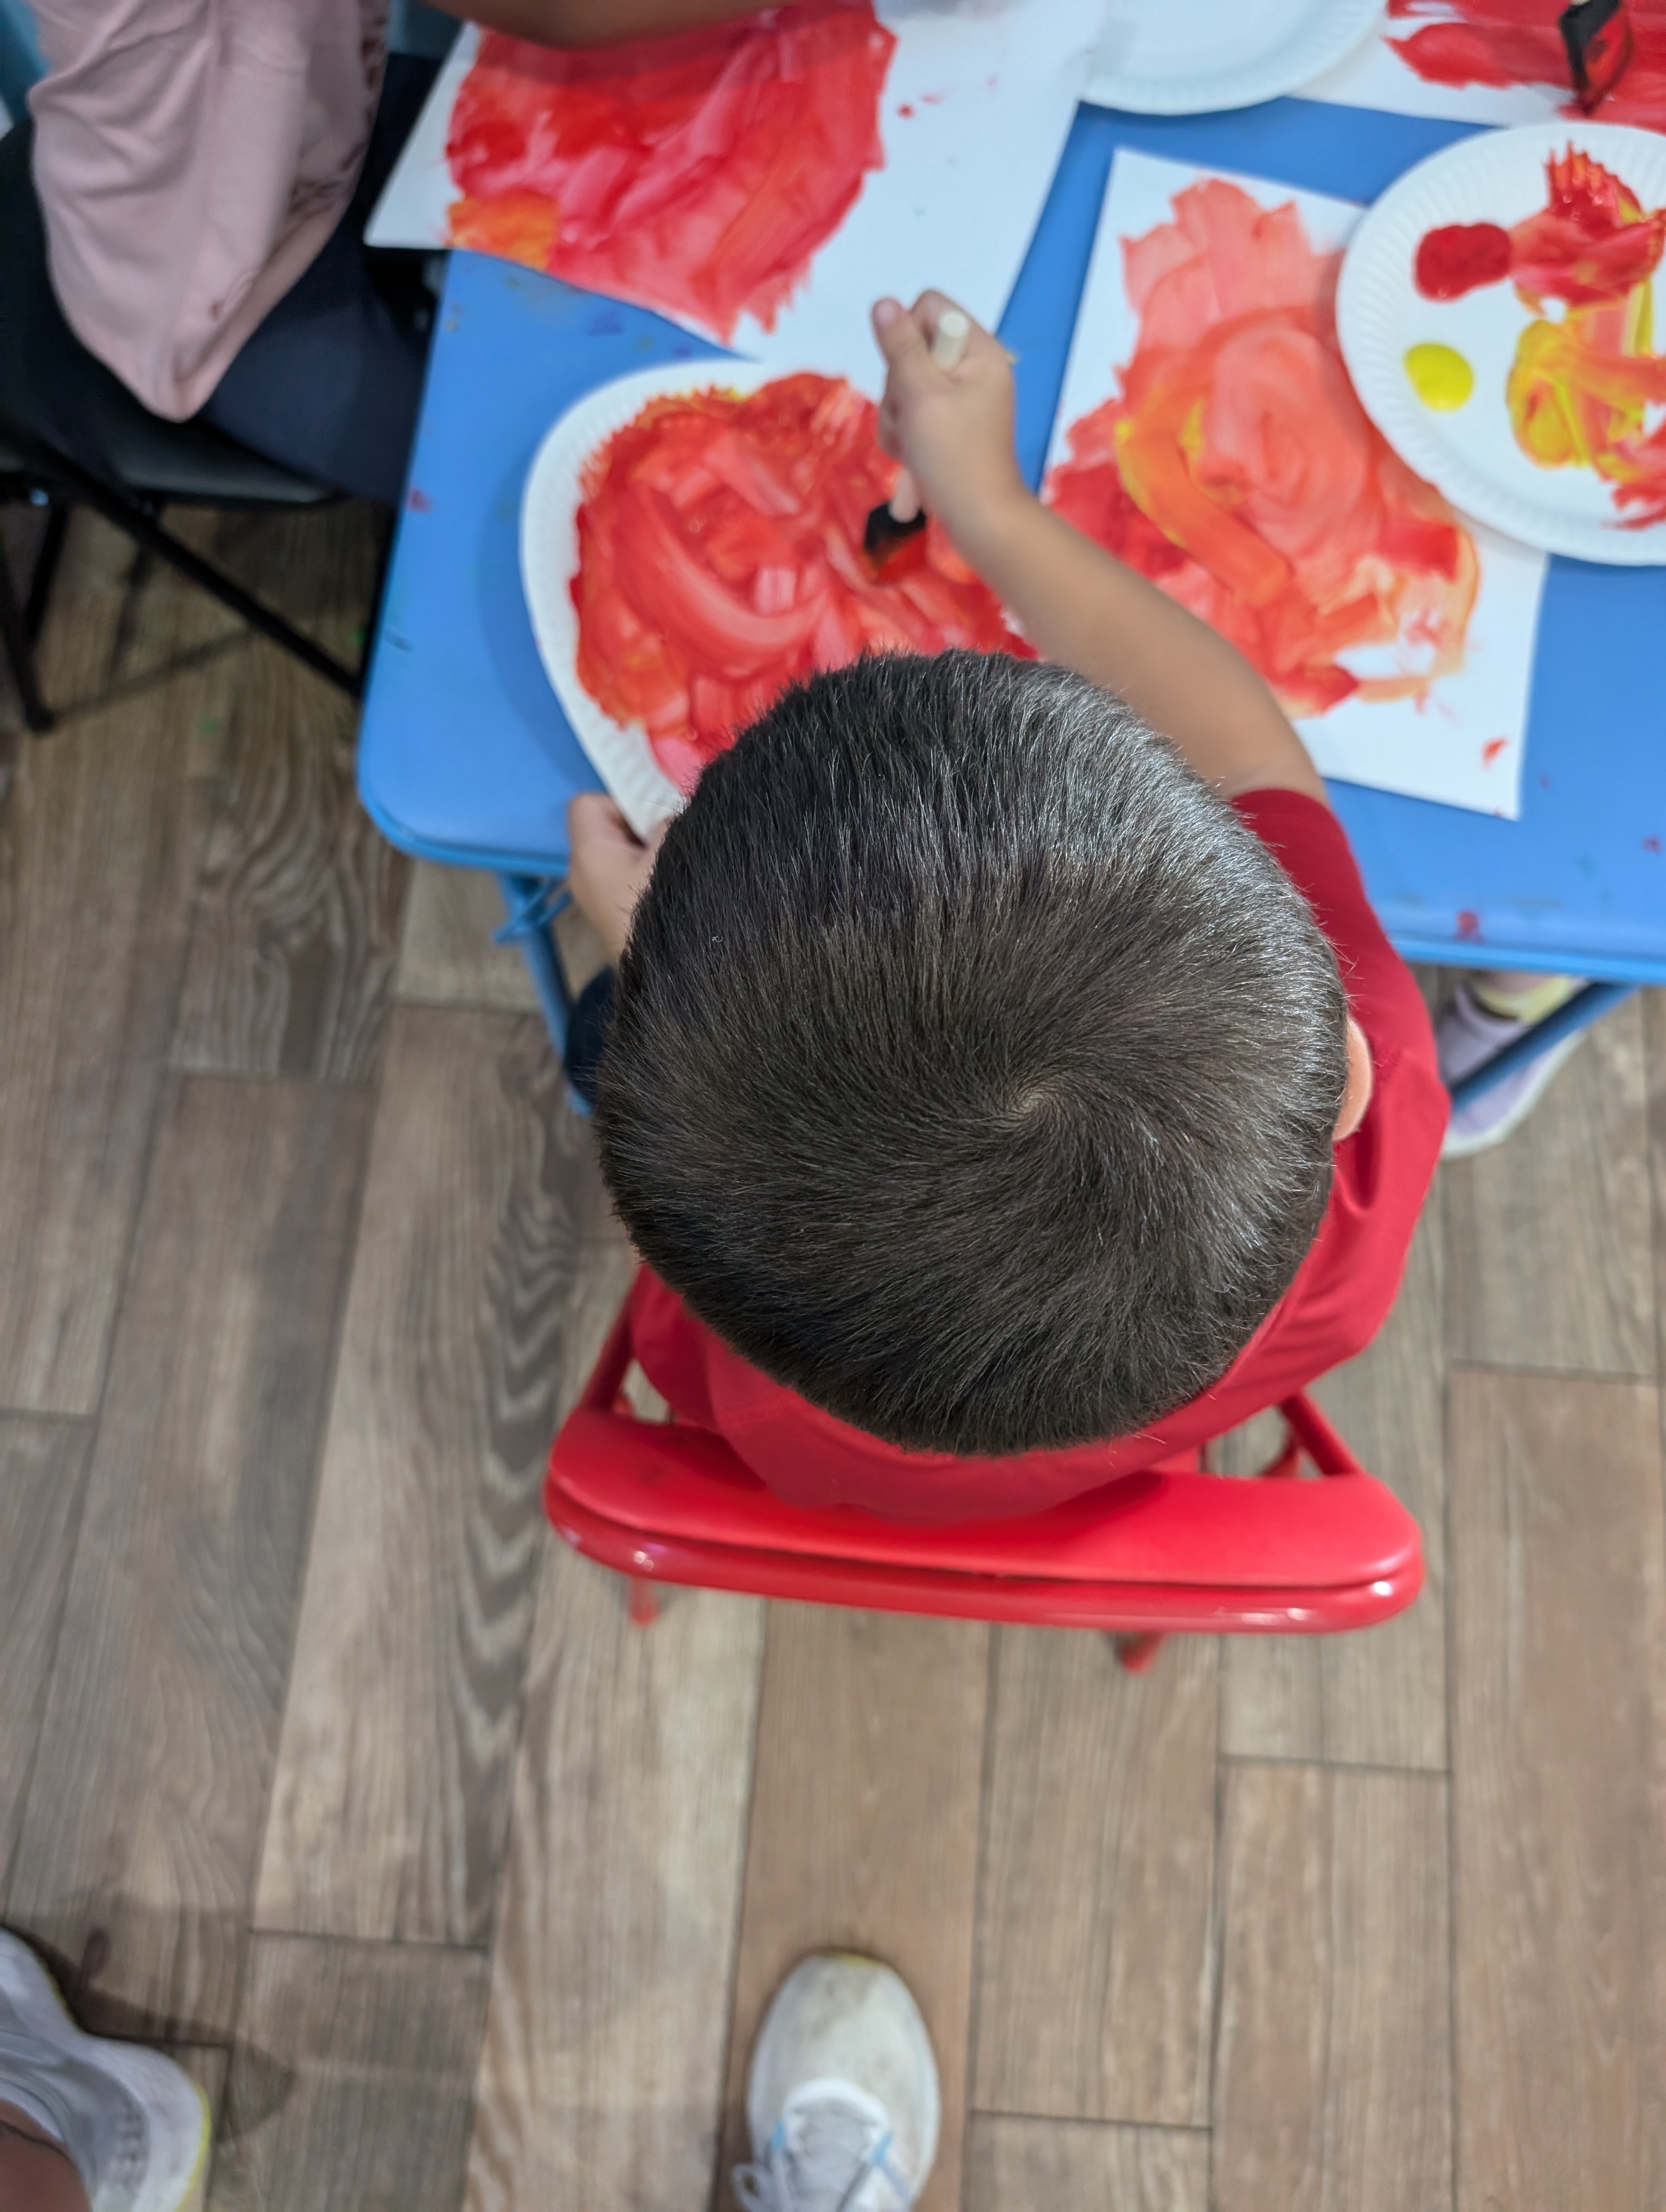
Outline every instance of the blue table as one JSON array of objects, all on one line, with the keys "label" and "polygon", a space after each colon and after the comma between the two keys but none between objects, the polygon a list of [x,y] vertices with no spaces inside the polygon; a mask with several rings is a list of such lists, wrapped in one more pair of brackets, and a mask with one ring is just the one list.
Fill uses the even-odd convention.
[{"label": "blue table", "polygon": [[[556,1036],[563,1003],[547,930],[550,884],[566,872],[565,804],[575,791],[598,785],[543,673],[522,598],[516,549],[520,489],[532,455],[550,422],[583,392],[656,361],[717,357],[719,351],[652,314],[493,259],[459,252],[450,260],[408,494],[392,556],[366,699],[358,766],[363,803],[392,842],[426,858],[497,872],[506,881]],[[1556,558],[1549,566],[1531,694],[1522,817],[1513,823],[1339,783],[1331,787],[1380,916],[1402,953],[1426,961],[1579,972],[1603,983],[1552,1023],[1573,1027],[1634,984],[1666,978],[1666,569],[1610,569]],[[1167,120],[1082,108],[1000,332],[1018,356],[1019,455],[1032,483],[1039,479],[1109,166],[1118,144],[1369,203],[1403,169],[1471,127],[1286,99],[1236,114]]]}]

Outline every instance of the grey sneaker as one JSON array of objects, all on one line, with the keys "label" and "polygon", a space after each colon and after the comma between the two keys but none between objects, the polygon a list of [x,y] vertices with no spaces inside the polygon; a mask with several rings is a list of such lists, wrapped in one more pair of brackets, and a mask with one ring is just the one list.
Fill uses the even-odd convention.
[{"label": "grey sneaker", "polygon": [[49,1976],[26,1944],[0,1930],[0,2100],[17,2106],[63,2142],[81,2177],[94,2212],[193,2212],[202,2201],[208,2162],[210,2116],[201,2092],[173,2061],[143,2046],[88,2036],[74,2026]]},{"label": "grey sneaker", "polygon": [[940,2124],[940,2095],[936,2066],[925,2023],[910,1993],[896,1972],[875,1960],[849,1954],[824,1954],[804,1959],[777,1990],[757,2037],[748,2078],[747,2118],[755,2160],[733,2173],[735,2193],[746,2212],[904,2212],[914,2203],[934,2160]]},{"label": "grey sneaker", "polygon": [[[1584,1032],[1577,1030],[1452,1114],[1441,1155],[1444,1160],[1462,1158],[1503,1142],[1528,1117],[1556,1072],[1583,1040]],[[1437,1030],[1438,1062],[1443,1079],[1451,1086],[1526,1031],[1528,1022],[1493,1013],[1478,1003],[1467,984],[1460,981]]]}]

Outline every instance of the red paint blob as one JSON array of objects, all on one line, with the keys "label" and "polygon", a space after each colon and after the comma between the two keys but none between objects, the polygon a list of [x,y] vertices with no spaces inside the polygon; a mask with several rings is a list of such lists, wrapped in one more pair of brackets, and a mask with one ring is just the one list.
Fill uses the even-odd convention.
[{"label": "red paint blob", "polygon": [[1658,854],[1662,852],[1662,840],[1657,836],[1651,836],[1644,838],[1642,842],[1645,850]]},{"label": "red paint blob", "polygon": [[1478,914],[1473,910],[1462,909],[1456,915],[1456,936],[1461,940],[1474,940],[1481,937],[1481,921]]},{"label": "red paint blob", "polygon": [[453,108],[446,157],[461,196],[448,213],[452,242],[516,259],[582,285],[689,316],[727,337],[744,312],[770,329],[814,257],[858,197],[866,173],[884,165],[878,111],[896,40],[874,17],[870,0],[797,0],[797,4],[671,37],[583,51],[558,51],[487,32]]},{"label": "red paint blob", "polygon": [[1497,282],[1510,272],[1511,259],[1511,234],[1496,223],[1445,226],[1430,230],[1419,242],[1413,272],[1417,288],[1426,297],[1444,301],[1456,299],[1472,289]]},{"label": "red paint blob", "polygon": [[1486,742],[1481,748],[1481,758],[1483,765],[1489,766],[1496,762],[1508,747],[1509,741],[1508,738],[1499,737]]},{"label": "red paint blob", "polygon": [[843,381],[806,374],[781,378],[746,398],[716,389],[653,401],[589,459],[578,519],[580,566],[569,588],[579,617],[578,676],[616,721],[645,726],[660,765],[683,787],[795,678],[847,664],[866,651],[937,652],[954,645],[1034,656],[1006,623],[996,598],[966,568],[935,523],[895,549],[879,580],[861,550],[866,514],[890,495],[897,471],[878,446],[876,408]]},{"label": "red paint blob", "polygon": [[432,503],[429,498],[420,487],[413,485],[409,492],[407,504],[411,510],[421,513],[431,512]]},{"label": "red paint blob", "polygon": [[[1562,91],[1567,112],[1577,112],[1554,0],[1439,0],[1440,21],[1425,21],[1408,37],[1389,41],[1391,50],[1423,81],[1453,86],[1545,85]],[[1666,130],[1666,0],[1626,0],[1634,42],[1634,56],[1602,104],[1602,120]],[[1426,20],[1436,12],[1431,0],[1389,0],[1389,15],[1402,21]]]},{"label": "red paint blob", "polygon": [[[1319,714],[1344,700],[1422,699],[1437,677],[1460,665],[1479,574],[1474,544],[1443,498],[1403,465],[1360,409],[1339,352],[1333,308],[1339,255],[1315,252],[1293,204],[1268,210],[1237,185],[1213,178],[1175,195],[1173,221],[1122,243],[1126,290],[1141,320],[1134,356],[1120,370],[1121,393],[1070,427],[1067,458],[1050,473],[1045,495],[1058,512],[1231,640],[1269,681],[1291,714]],[[1402,647],[1407,673],[1360,678],[1342,658],[1354,648],[1386,644]]]}]

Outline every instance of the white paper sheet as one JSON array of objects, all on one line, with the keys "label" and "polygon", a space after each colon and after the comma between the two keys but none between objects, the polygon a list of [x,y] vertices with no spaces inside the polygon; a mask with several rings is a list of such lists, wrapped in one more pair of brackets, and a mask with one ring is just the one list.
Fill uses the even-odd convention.
[{"label": "white paper sheet", "polygon": [[[1432,681],[1425,697],[1389,702],[1347,698],[1322,714],[1302,715],[1297,726],[1325,775],[1514,818],[1518,812],[1527,707],[1537,615],[1546,565],[1544,556],[1465,522],[1480,558],[1480,584],[1466,630],[1462,665]],[[1122,242],[1173,222],[1174,197],[1204,177],[1220,176],[1268,210],[1294,203],[1312,248],[1322,252],[1341,246],[1362,211],[1351,203],[1122,150],[1116,156],[1070,355],[1049,459],[1049,472],[1069,458],[1069,429],[1121,390],[1120,374],[1139,346],[1140,319],[1125,288]],[[1358,678],[1383,676],[1422,666],[1416,639],[1339,651],[1337,660]]]},{"label": "white paper sheet", "polygon": [[[884,380],[867,321],[873,299],[887,292],[908,301],[930,284],[947,291],[988,325],[998,322],[1044,204],[1103,25],[1104,0],[879,0],[877,13],[897,39],[879,107],[885,166],[869,173],[843,222],[815,253],[804,281],[769,329],[745,314],[727,341],[743,355],[840,374],[874,397]],[[367,235],[372,246],[440,246],[449,242],[448,211],[459,194],[445,159],[452,109],[478,45],[472,29],[459,39],[376,210]],[[725,334],[683,314],[684,325],[721,338]]]}]

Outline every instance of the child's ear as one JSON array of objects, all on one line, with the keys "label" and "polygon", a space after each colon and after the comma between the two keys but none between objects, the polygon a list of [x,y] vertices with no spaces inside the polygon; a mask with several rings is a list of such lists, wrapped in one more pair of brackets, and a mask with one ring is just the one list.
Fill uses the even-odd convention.
[{"label": "child's ear", "polygon": [[1357,1022],[1349,1015],[1347,1024],[1347,1073],[1343,1096],[1334,1132],[1333,1142],[1341,1142],[1356,1132],[1369,1106],[1372,1092],[1374,1078],[1369,1045]]}]

